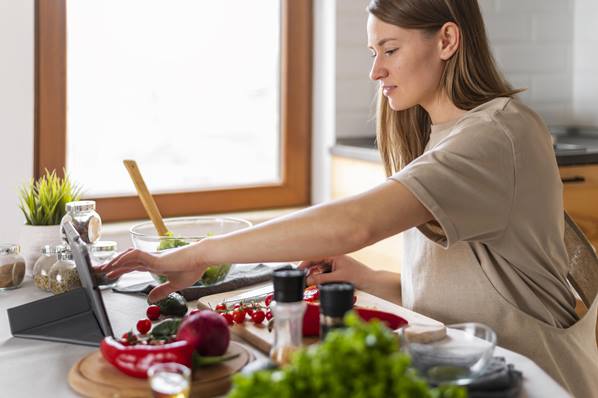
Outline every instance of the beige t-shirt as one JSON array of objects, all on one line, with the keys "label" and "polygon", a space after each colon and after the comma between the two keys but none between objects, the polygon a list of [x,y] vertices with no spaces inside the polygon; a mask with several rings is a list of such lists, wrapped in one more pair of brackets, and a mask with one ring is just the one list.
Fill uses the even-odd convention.
[{"label": "beige t-shirt", "polygon": [[[519,310],[549,325],[560,328],[570,326],[578,320],[575,311],[575,299],[567,284],[568,260],[563,238],[564,224],[563,217],[562,186],[549,133],[541,119],[531,110],[516,100],[508,98],[497,98],[475,108],[454,122],[433,126],[429,142],[424,153],[392,177],[408,188],[432,214],[435,220],[405,233],[405,257],[402,270],[403,305],[445,322],[480,321],[495,312],[482,307],[493,303],[485,300],[488,286],[480,282],[480,268],[499,295]],[[463,243],[474,252],[473,257],[465,254]]]}]

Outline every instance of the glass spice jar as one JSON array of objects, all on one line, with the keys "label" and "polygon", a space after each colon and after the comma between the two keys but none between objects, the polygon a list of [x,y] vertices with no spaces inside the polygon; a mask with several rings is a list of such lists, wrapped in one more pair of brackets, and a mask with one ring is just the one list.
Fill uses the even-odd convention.
[{"label": "glass spice jar", "polygon": [[[110,261],[117,256],[118,252],[117,251],[118,247],[117,242],[113,241],[96,241],[90,248],[90,258],[93,266],[95,267],[106,263]],[[117,279],[108,279],[104,274],[100,274],[96,273],[97,281],[99,285],[105,285],[110,286],[117,282]]]},{"label": "glass spice jar", "polygon": [[52,293],[59,294],[73,290],[82,286],[80,281],[75,262],[73,260],[71,252],[66,250],[57,254],[58,261],[52,265],[49,273],[50,289]]},{"label": "glass spice jar", "polygon": [[44,291],[50,291],[50,284],[49,275],[51,267],[58,261],[57,254],[66,248],[62,245],[47,245],[42,248],[42,256],[38,258],[33,268],[33,279],[35,286]]},{"label": "glass spice jar", "polygon": [[25,274],[25,260],[20,254],[20,247],[15,244],[0,244],[0,291],[14,289],[20,287],[23,281]]},{"label": "glass spice jar", "polygon": [[95,201],[90,200],[86,201],[78,201],[66,203],[66,212],[61,221],[61,233],[63,241],[68,244],[68,243],[64,229],[64,225],[67,221],[71,222],[83,241],[90,244],[96,242],[100,237],[102,224],[100,216],[95,210],[96,205]]}]

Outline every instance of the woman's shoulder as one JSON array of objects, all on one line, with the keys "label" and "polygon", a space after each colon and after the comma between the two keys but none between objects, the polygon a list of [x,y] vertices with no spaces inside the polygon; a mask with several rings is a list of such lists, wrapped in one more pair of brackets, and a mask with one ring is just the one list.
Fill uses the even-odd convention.
[{"label": "woman's shoulder", "polygon": [[516,98],[506,97],[498,97],[484,103],[467,112],[456,125],[457,129],[462,129],[478,131],[479,133],[491,131],[500,132],[509,138],[510,141],[517,142],[530,139],[535,140],[541,137],[549,137],[549,131],[541,117],[529,107]]}]

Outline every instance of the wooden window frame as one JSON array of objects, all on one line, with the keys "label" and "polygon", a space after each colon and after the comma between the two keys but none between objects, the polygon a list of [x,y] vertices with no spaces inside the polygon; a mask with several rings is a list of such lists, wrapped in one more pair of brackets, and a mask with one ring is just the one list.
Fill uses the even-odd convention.
[{"label": "wooden window frame", "polygon": [[[160,194],[153,195],[162,213],[167,217],[308,205],[310,201],[310,168],[312,75],[312,0],[282,0],[281,73],[281,182],[276,184],[265,184],[248,187],[231,187],[226,189]],[[36,0],[35,17],[35,117],[34,174],[37,179],[46,169],[55,170],[61,174],[66,164],[67,114],[66,0]],[[137,195],[104,198],[89,198],[96,200],[98,210],[104,221],[120,221],[146,218],[146,214]]]}]

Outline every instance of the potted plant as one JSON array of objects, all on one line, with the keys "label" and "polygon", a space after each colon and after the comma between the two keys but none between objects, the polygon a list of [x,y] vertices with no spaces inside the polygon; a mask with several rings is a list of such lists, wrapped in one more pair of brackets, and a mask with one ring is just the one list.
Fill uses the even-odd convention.
[{"label": "potted plant", "polygon": [[41,250],[44,245],[56,245],[61,243],[60,228],[60,222],[65,213],[65,206],[67,202],[80,200],[81,188],[72,182],[66,173],[64,178],[59,177],[55,171],[50,172],[46,169],[44,175],[36,181],[32,179],[19,189],[19,206],[25,217],[25,223],[22,228],[20,236],[20,242],[21,250],[26,262],[27,275],[30,275],[34,264],[41,254]]}]

